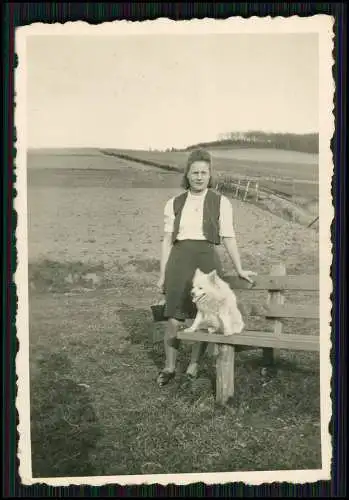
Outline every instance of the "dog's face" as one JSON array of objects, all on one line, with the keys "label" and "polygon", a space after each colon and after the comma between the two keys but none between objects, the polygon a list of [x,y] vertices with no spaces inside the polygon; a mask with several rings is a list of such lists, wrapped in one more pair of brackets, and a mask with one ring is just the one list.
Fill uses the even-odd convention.
[{"label": "dog's face", "polygon": [[194,275],[192,285],[191,293],[193,301],[196,302],[201,298],[208,296],[212,297],[213,296],[219,298],[220,294],[220,288],[218,282],[219,278],[215,270],[207,274],[203,273],[200,269],[197,269]]},{"label": "dog's face", "polygon": [[201,315],[199,323],[208,320],[211,325],[214,318],[215,330],[217,327],[217,319],[225,335],[229,335],[234,333],[241,332],[244,327],[244,323],[240,312],[238,308],[235,294],[226,281],[220,278],[215,270],[207,274],[203,273],[200,269],[197,269],[193,277],[191,293],[192,299]]}]

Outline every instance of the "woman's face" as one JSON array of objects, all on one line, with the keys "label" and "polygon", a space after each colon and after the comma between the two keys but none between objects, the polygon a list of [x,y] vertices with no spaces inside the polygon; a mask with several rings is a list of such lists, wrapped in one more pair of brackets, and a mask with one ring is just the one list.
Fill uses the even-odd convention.
[{"label": "woman's face", "polygon": [[196,192],[200,192],[206,190],[208,186],[210,178],[210,168],[208,163],[204,161],[197,161],[192,163],[187,174],[187,178],[190,186],[190,190]]}]

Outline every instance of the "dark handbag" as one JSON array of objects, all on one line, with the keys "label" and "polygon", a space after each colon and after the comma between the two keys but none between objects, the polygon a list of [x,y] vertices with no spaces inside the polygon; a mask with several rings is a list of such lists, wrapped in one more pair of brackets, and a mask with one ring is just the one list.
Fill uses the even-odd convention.
[{"label": "dark handbag", "polygon": [[153,317],[153,321],[156,322],[165,321],[166,319],[165,315],[164,317],[165,305],[166,305],[164,300],[162,300],[158,303],[153,305],[151,305],[151,309]]}]

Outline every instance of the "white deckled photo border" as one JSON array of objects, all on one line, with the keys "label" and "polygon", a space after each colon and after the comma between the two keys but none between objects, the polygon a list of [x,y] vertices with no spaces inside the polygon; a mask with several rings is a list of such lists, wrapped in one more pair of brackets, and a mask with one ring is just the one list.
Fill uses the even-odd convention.
[{"label": "white deckled photo border", "polygon": [[[182,485],[200,482],[208,484],[221,484],[241,481],[249,486],[275,482],[306,483],[331,479],[332,446],[329,425],[332,414],[331,387],[332,368],[330,360],[331,339],[332,281],[330,275],[330,267],[332,263],[332,248],[330,227],[334,216],[334,211],[331,193],[331,182],[334,168],[330,142],[335,130],[335,123],[333,114],[335,83],[332,76],[334,37],[333,29],[334,19],[326,14],[307,17],[252,17],[247,19],[234,17],[223,20],[208,19],[184,21],[174,21],[163,18],[152,21],[135,22],[119,21],[90,25],[84,21],[51,24],[37,23],[16,29],[15,36],[15,51],[18,57],[18,65],[15,71],[15,124],[17,133],[16,186],[17,195],[14,201],[14,208],[18,216],[16,234],[18,263],[14,279],[18,297],[16,324],[19,349],[16,359],[17,393],[16,406],[19,416],[18,430],[19,434],[18,452],[20,477],[23,484],[28,485],[39,483],[53,486],[118,484],[122,485],[155,484],[165,485],[170,484]],[[32,476],[31,458],[30,406],[29,358],[28,253],[27,204],[27,159],[26,44],[29,36],[60,36],[121,36],[165,34],[180,35],[208,34],[212,33],[243,33],[247,34],[264,33],[317,33],[319,39],[319,215],[320,309],[320,363],[322,468],[318,470],[251,471],[223,473],[166,474],[82,477],[58,477],[36,478]]]}]

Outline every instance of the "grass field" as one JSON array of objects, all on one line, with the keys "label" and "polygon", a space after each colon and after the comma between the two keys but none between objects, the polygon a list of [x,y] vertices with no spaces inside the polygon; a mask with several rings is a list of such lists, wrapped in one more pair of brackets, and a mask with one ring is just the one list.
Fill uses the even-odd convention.
[{"label": "grass field", "polygon": [[[259,374],[260,352],[241,353],[237,356],[236,396],[232,406],[218,409],[214,402],[214,370],[212,358],[206,355],[198,380],[189,387],[181,376],[188,361],[189,345],[181,346],[178,374],[174,383],[160,390],[154,382],[163,362],[162,334],[164,325],[151,322],[150,305],[159,299],[155,286],[158,276],[163,207],[166,200],[178,192],[179,174],[105,156],[95,151],[75,152],[30,154],[28,170],[28,207],[30,314],[30,369],[33,477],[201,472],[320,468],[321,464],[320,436],[319,361],[317,354],[283,352],[278,376],[269,380],[262,379]],[[317,233],[287,222],[250,204],[232,199],[237,236],[243,265],[260,273],[269,273],[273,264],[283,260],[289,274],[305,273],[310,274],[319,272]],[[285,325],[285,331],[318,333],[317,324],[301,322]],[[225,270],[232,270],[226,255],[222,253]],[[248,311],[245,295],[241,294],[239,299]],[[262,294],[251,299],[257,301],[266,299]],[[312,301],[313,297],[303,296],[302,301]]]}]

